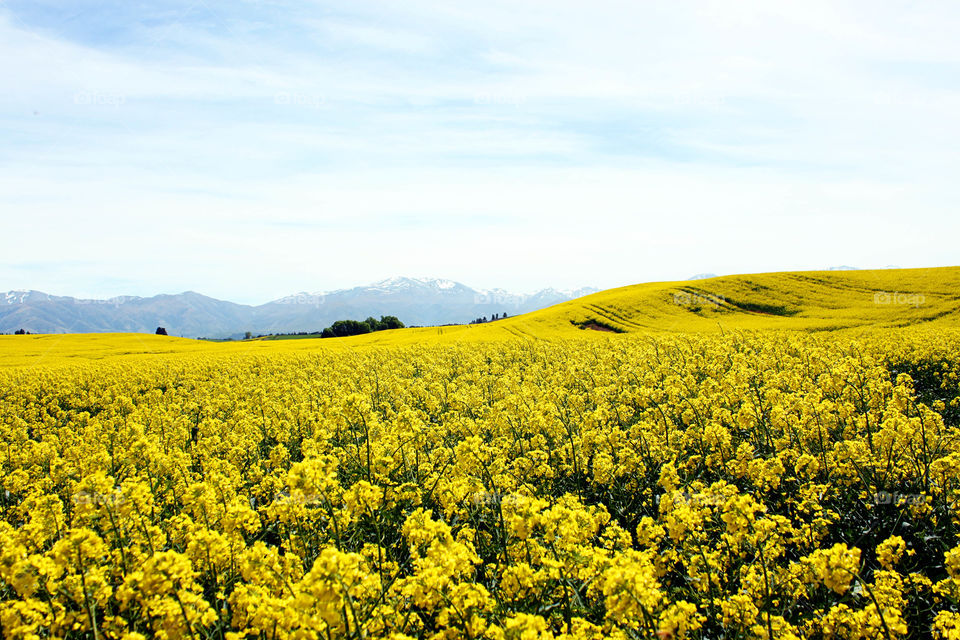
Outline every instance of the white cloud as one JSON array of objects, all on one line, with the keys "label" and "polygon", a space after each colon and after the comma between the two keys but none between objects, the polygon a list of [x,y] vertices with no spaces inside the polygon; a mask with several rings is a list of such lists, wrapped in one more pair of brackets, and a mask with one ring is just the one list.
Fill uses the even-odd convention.
[{"label": "white cloud", "polygon": [[0,151],[0,209],[9,243],[0,262],[0,288],[37,288],[59,293],[143,294],[191,289],[240,301],[258,302],[298,290],[334,289],[397,274],[444,276],[480,286],[528,290],[546,286],[614,285],[707,272],[760,271],[851,264],[862,266],[945,264],[958,261],[949,239],[957,237],[955,168],[960,140],[960,48],[955,41],[960,11],[948,3],[911,7],[857,3],[720,3],[424,2],[338,5],[329,15],[300,6],[292,17],[261,4],[238,6],[211,23],[183,20],[151,27],[128,24],[133,40],[120,46],[77,34],[59,36],[13,11],[0,12],[0,58],[18,61],[0,69],[0,126],[11,135]]}]

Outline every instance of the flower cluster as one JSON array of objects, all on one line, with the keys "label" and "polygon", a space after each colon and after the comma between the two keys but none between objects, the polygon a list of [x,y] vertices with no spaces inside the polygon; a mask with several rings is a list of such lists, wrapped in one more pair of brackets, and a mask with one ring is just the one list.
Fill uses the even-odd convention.
[{"label": "flower cluster", "polygon": [[757,333],[660,337],[625,335],[593,340],[509,342],[333,351],[114,357],[95,363],[0,371],[0,630],[5,638],[204,638],[292,640],[372,637],[452,639],[699,638],[960,638],[960,332],[873,329],[854,334]]}]

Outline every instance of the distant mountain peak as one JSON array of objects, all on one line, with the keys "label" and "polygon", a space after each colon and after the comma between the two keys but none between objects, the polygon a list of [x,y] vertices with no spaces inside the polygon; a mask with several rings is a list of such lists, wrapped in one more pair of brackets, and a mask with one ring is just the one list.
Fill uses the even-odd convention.
[{"label": "distant mountain peak", "polygon": [[456,287],[459,283],[446,279],[423,277],[396,276],[373,283],[368,287],[389,288],[407,288],[411,286],[422,286],[431,288],[448,289]]},{"label": "distant mountain peak", "polygon": [[4,293],[3,302],[8,305],[23,304],[32,298],[49,299],[49,295],[39,291],[31,290],[19,289],[17,290],[12,290]]},{"label": "distant mountain peak", "polygon": [[368,286],[377,287],[384,287],[388,288],[395,287],[403,287],[420,282],[418,279],[402,276],[395,276],[388,278],[373,283]]},{"label": "distant mountain peak", "polygon": [[408,325],[434,325],[464,323],[496,313],[520,314],[540,309],[597,291],[594,287],[572,290],[544,289],[532,294],[512,294],[502,289],[478,290],[453,280],[440,278],[396,276],[367,285],[321,293],[299,292],[256,306],[241,305],[215,299],[193,291],[147,297],[119,296],[105,300],[52,296],[34,291],[0,292],[0,332],[11,332],[20,328],[36,333],[127,331],[152,333],[157,326],[165,326],[171,335],[216,337],[241,336],[248,331],[256,334],[308,332],[318,331],[340,319],[362,319],[369,316],[394,315]]}]

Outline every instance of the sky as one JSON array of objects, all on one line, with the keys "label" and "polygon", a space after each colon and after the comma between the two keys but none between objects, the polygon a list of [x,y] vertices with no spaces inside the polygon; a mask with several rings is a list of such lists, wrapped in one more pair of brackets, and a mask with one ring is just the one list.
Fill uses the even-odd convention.
[{"label": "sky", "polygon": [[240,303],[260,303],[299,291],[329,291],[398,276],[449,278],[479,288],[499,287],[515,292],[683,279],[698,273],[726,274],[852,266],[865,268],[960,265],[960,39],[960,4],[953,2],[686,2],[526,0],[444,1],[174,0],[164,2],[0,0],[0,290],[29,289],[88,298],[195,291]]}]

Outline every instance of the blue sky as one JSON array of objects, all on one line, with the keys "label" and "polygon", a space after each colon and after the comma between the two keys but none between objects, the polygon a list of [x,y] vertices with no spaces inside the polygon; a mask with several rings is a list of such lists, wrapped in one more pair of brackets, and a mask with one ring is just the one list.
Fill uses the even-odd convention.
[{"label": "blue sky", "polygon": [[4,249],[0,256],[0,290],[27,288],[90,297],[194,290],[240,302],[258,303],[297,291],[331,290],[399,275],[446,277],[474,286],[529,291],[544,287],[609,286],[714,273],[826,268],[843,264],[862,267],[958,265],[960,117],[960,8],[955,3],[771,2],[310,2],[306,1],[62,2],[2,0],[0,9],[0,213]]}]

